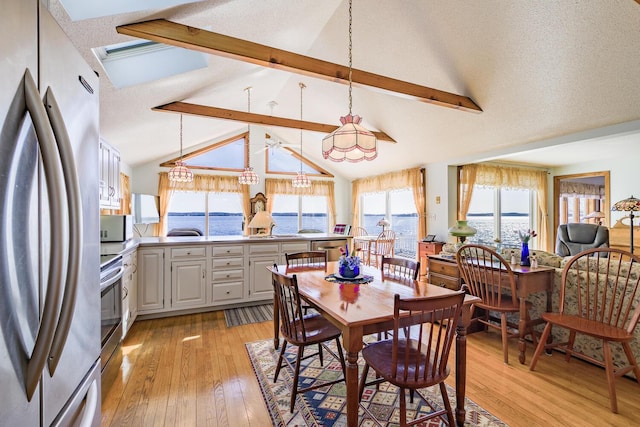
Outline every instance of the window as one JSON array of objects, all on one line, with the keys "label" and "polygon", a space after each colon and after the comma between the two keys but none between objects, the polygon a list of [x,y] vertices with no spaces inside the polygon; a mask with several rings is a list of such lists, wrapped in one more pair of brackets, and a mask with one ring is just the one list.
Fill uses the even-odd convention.
[{"label": "window", "polygon": [[233,235],[242,235],[243,214],[242,209],[242,195],[238,193],[217,193],[182,191],[175,191],[172,197],[168,211],[168,230],[175,228],[197,228],[202,231],[204,236]]},{"label": "window", "polygon": [[306,196],[295,195],[275,194],[273,197],[272,216],[276,225],[273,230],[274,234],[287,234],[296,233],[302,229],[309,229],[318,230],[322,232],[327,232],[329,228],[327,206],[328,206],[327,197],[323,196]]},{"label": "window", "polygon": [[383,229],[376,224],[384,217],[391,223],[390,229],[396,232],[396,240],[394,250],[395,255],[408,258],[415,258],[417,251],[417,240],[418,216],[415,205],[413,191],[409,188],[383,192],[363,193],[361,197],[361,215],[360,224],[371,234],[379,234]]},{"label": "window", "polygon": [[529,190],[518,190],[503,188],[475,186],[467,215],[468,224],[477,229],[477,234],[468,240],[481,244],[494,245],[495,239],[500,239],[504,247],[516,247],[520,245],[518,231],[522,232],[534,228],[533,211],[535,204],[532,200],[534,192]]}]

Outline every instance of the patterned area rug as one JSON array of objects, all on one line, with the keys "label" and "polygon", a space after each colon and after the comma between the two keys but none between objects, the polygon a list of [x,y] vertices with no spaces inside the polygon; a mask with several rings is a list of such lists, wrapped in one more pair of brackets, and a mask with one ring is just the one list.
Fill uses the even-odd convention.
[{"label": "patterned area rug", "polygon": [[229,309],[224,310],[225,319],[227,327],[230,327],[260,322],[273,320],[273,303],[267,304]]},{"label": "patterned area rug", "polygon": [[[346,390],[344,382],[310,391],[297,397],[293,414],[289,412],[289,406],[293,373],[286,366],[282,368],[277,382],[273,383],[273,377],[278,358],[278,351],[273,348],[273,340],[266,340],[245,344],[274,426],[332,426],[339,427],[346,426]],[[367,388],[363,396],[363,403],[374,414],[381,424],[389,427],[399,425],[399,408],[397,388],[384,382],[377,391],[374,386]],[[310,385],[316,381],[331,380],[342,375],[340,363],[327,354],[324,361],[324,367],[320,366],[318,358],[312,357],[304,360],[300,375],[300,384]],[[466,403],[466,417],[465,426],[507,426],[502,422],[467,398]],[[429,400],[431,404],[438,409],[443,406],[439,387],[420,390]],[[430,406],[416,395],[412,405],[407,397],[407,408],[420,414],[431,412]],[[364,417],[361,409],[359,425],[363,427],[376,426],[372,420]],[[429,421],[428,427],[446,425],[439,417]],[[286,355],[290,360],[295,361],[295,347],[288,346]],[[455,391],[447,385],[450,400],[455,409]],[[315,349],[308,349],[310,354]],[[410,413],[409,419],[413,418]]]}]

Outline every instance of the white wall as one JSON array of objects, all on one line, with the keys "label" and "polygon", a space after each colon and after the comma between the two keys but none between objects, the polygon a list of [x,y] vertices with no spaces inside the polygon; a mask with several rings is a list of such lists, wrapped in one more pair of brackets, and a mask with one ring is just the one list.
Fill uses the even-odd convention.
[{"label": "white wall", "polygon": [[[179,151],[171,155],[157,159],[147,163],[130,168],[131,192],[158,195],[158,185],[159,173],[169,169],[158,166],[162,162],[172,159],[179,155]],[[334,175],[336,206],[336,223],[342,223],[351,224],[352,207],[351,202],[351,182],[343,177],[336,175],[335,171],[325,168],[329,172]],[[250,157],[250,163],[256,173],[261,178],[260,183],[253,186],[250,192],[252,196],[259,192],[265,193],[264,185],[266,162],[266,152],[258,150]],[[264,144],[265,129],[252,124],[250,132],[251,145],[260,146]],[[217,141],[211,141],[189,149],[193,151],[208,146],[216,142],[225,140],[237,134],[237,133],[221,136]],[[217,171],[213,172],[200,171],[196,173],[209,173],[221,175],[237,175],[237,172],[229,172]],[[269,177],[284,178],[291,178],[291,175],[269,175]],[[315,178],[325,180],[328,178]]]}]

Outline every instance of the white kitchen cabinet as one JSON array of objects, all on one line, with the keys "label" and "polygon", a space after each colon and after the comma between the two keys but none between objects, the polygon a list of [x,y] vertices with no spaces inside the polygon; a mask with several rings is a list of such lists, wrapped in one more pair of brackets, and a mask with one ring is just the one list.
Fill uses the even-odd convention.
[{"label": "white kitchen cabinet", "polygon": [[134,321],[137,316],[138,309],[137,308],[137,254],[134,250],[123,255],[123,265],[124,271],[122,279],[122,313],[123,333],[122,338],[124,339]]},{"label": "white kitchen cabinet", "polygon": [[244,283],[246,275],[245,272],[244,249],[243,245],[222,245],[211,247],[211,284],[210,303],[216,305],[227,304],[237,302],[241,302],[245,296],[245,288]]},{"label": "white kitchen cabinet", "polygon": [[161,311],[165,308],[164,287],[165,289],[164,272],[165,268],[164,263],[165,248],[158,248],[152,247],[138,249],[138,287],[137,300],[138,314]]},{"label": "white kitchen cabinet", "polygon": [[179,261],[171,261],[171,290],[172,294],[171,305],[171,309],[194,308],[205,306],[207,302],[206,293],[206,269],[207,265],[206,260],[183,260]]},{"label": "white kitchen cabinet", "polygon": [[300,252],[305,252],[309,251],[309,242],[284,242],[280,244],[280,251],[281,255],[280,264],[286,264],[286,259],[285,254],[288,254]]},{"label": "white kitchen cabinet", "polygon": [[99,186],[100,190],[99,197],[100,208],[107,209],[119,209],[121,193],[120,184],[120,154],[118,150],[111,146],[101,139],[100,142],[100,181]]},{"label": "white kitchen cabinet", "polygon": [[249,245],[249,292],[248,299],[252,301],[255,300],[268,300],[273,298],[273,289],[271,273],[266,269],[274,264],[279,264],[281,259],[280,246],[277,242],[270,244],[253,244]]}]

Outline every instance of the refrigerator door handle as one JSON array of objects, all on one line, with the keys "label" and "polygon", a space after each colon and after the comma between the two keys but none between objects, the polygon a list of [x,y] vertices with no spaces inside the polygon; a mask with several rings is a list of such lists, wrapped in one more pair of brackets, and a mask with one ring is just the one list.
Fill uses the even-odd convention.
[{"label": "refrigerator door handle", "polygon": [[40,97],[37,87],[28,68],[24,76],[24,91],[26,107],[32,118],[41,154],[41,159],[44,171],[50,214],[50,240],[52,245],[49,256],[49,267],[46,294],[40,322],[31,358],[27,362],[25,382],[25,387],[27,399],[31,400],[38,386],[53,341],[59,310],[59,303],[62,292],[61,286],[63,274],[63,243],[62,230],[64,229],[59,190],[63,187],[63,179],[58,170],[59,166],[55,138],[45,109]]},{"label": "refrigerator door handle", "polygon": [[48,363],[50,376],[53,376],[57,367],[71,327],[77,297],[78,279],[82,258],[81,252],[83,224],[80,187],[71,142],[59,106],[50,87],[45,92],[44,102],[57,144],[61,164],[64,177],[68,208],[69,240],[67,273],[60,315],[49,355]]},{"label": "refrigerator door handle", "polygon": [[96,410],[98,406],[98,388],[96,380],[94,380],[89,387],[86,397],[85,409],[84,410],[83,415],[78,425],[80,427],[92,427],[95,416]]}]

